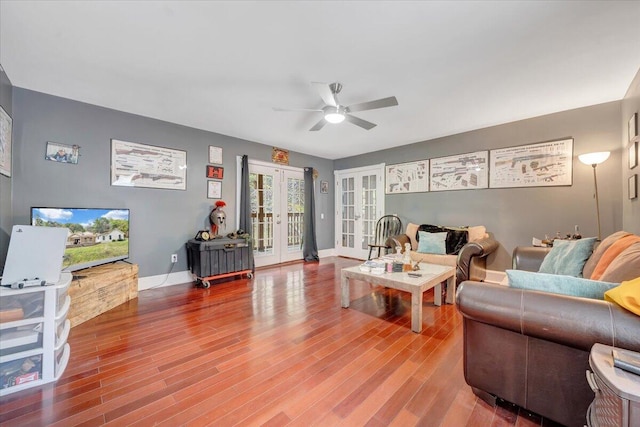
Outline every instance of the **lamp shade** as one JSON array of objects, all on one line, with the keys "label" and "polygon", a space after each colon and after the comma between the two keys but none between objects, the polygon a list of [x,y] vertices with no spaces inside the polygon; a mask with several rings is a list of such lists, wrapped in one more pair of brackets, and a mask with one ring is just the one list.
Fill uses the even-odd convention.
[{"label": "lamp shade", "polygon": [[579,155],[578,157],[581,162],[588,165],[596,165],[601,163],[607,160],[611,154],[608,150],[604,152],[596,152]]}]

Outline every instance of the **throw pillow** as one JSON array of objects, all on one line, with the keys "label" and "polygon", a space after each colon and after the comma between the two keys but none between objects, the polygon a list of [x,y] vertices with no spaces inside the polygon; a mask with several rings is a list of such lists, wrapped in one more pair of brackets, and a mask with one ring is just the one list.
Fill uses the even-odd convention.
[{"label": "throw pillow", "polygon": [[509,281],[509,286],[514,288],[539,291],[595,299],[604,299],[605,292],[617,286],[619,284],[592,280],[564,275],[551,274],[531,272],[522,270],[505,270]]},{"label": "throw pillow", "polygon": [[601,241],[599,245],[594,249],[593,253],[589,259],[585,264],[583,271],[583,277],[591,278],[593,272],[600,259],[606,250],[614,243],[619,239],[627,235],[632,234],[624,231],[619,231],[610,235]]},{"label": "throw pillow", "polygon": [[627,310],[632,312],[637,315],[640,315],[640,277],[633,280],[623,282],[618,286],[605,292],[605,300],[615,303]]},{"label": "throw pillow", "polygon": [[640,241],[630,246],[617,256],[609,265],[602,275],[599,280],[619,283],[640,277]]},{"label": "throw pillow", "polygon": [[416,251],[418,247],[418,243],[417,238],[416,238],[419,225],[413,223],[409,223],[406,229],[406,233],[410,240],[412,250]]},{"label": "throw pillow", "polygon": [[442,254],[446,254],[446,242],[447,232],[431,233],[423,231],[418,232],[419,237],[418,248],[417,252],[422,253]]},{"label": "throw pillow", "polygon": [[582,271],[585,264],[592,252],[596,237],[586,238],[576,240],[562,240],[556,239],[552,249],[545,257],[538,271],[544,273],[566,275],[577,277],[582,277]]},{"label": "throw pillow", "polygon": [[640,241],[640,236],[628,235],[619,239],[610,246],[603,254],[590,277],[592,280],[599,280],[607,268],[613,261],[616,257],[633,244]]},{"label": "throw pillow", "polygon": [[447,236],[445,242],[445,254],[451,254],[456,255],[468,241],[468,232],[466,228],[444,227],[426,224],[419,225],[417,236],[418,246],[421,236],[419,233],[421,231],[429,233],[435,233],[446,232]]}]

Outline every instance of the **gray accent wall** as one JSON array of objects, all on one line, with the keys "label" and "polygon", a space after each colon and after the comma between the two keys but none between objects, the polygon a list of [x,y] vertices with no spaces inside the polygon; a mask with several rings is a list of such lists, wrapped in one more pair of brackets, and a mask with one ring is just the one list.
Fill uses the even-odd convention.
[{"label": "gray accent wall", "polygon": [[[388,213],[397,213],[405,224],[409,222],[442,225],[484,225],[500,244],[499,250],[488,258],[488,268],[494,270],[510,268],[512,251],[516,246],[531,245],[533,237],[554,236],[558,230],[563,234],[572,232],[577,224],[584,236],[597,236],[596,210],[592,167],[581,163],[576,156],[595,151],[611,151],[611,158],[597,167],[602,233],[603,237],[623,227],[620,184],[622,177],[621,168],[622,158],[620,117],[621,113],[621,100],[599,105],[566,111],[403,146],[334,161],[334,169],[340,170],[380,163],[392,164],[567,138],[571,136],[574,140],[573,182],[572,186],[448,191],[387,195],[385,201]],[[463,116],[455,120],[464,120]]]},{"label": "gray accent wall", "polygon": [[[177,252],[179,260],[173,271],[184,271],[188,269],[184,244],[200,230],[208,226],[208,215],[215,201],[206,197],[208,153],[209,145],[222,147],[224,172],[222,199],[228,204],[225,209],[229,221],[225,234],[236,230],[236,156],[246,154],[252,159],[271,162],[272,146],[270,146],[87,104],[15,87],[13,91],[14,132],[13,219],[14,224],[29,224],[31,206],[127,208],[131,210],[130,239],[130,261],[138,264],[141,277],[165,274],[171,270],[170,255]],[[110,139],[115,139],[186,150],[188,167],[186,191],[110,186]],[[289,165],[297,167],[314,167],[319,173],[315,189],[318,250],[333,248],[333,195],[319,194],[319,180],[333,180],[333,164],[331,160],[290,152]],[[44,158],[47,141],[80,146],[80,157],[77,165],[48,161]],[[3,180],[3,211],[5,197]]]},{"label": "gray accent wall", "polygon": [[[622,106],[621,125],[623,130],[621,147],[623,152],[622,167],[622,193],[623,229],[626,231],[635,233],[640,235],[640,197],[630,200],[628,197],[628,181],[630,176],[637,175],[638,185],[640,185],[640,165],[632,169],[629,169],[629,162],[628,148],[630,144],[628,136],[628,122],[633,113],[637,113],[640,117],[640,69],[631,84],[627,93],[622,101]],[[640,147],[640,140],[637,145]]]},{"label": "gray accent wall", "polygon": [[[0,276],[4,268],[12,225],[13,225],[12,218],[11,178],[4,175],[0,174]],[[0,104],[5,111],[13,118],[12,107],[12,100],[13,88],[9,79],[1,65],[0,66]],[[15,139],[12,144],[15,151]]]}]

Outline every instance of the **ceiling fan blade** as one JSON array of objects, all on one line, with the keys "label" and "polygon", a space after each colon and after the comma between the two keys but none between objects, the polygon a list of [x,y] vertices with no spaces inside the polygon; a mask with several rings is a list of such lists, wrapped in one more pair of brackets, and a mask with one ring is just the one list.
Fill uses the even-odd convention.
[{"label": "ceiling fan blade", "polygon": [[320,109],[316,109],[295,108],[287,108],[273,107],[274,112],[275,111],[294,112],[321,112],[324,110]]},{"label": "ceiling fan blade", "polygon": [[391,97],[361,103],[352,105],[346,108],[348,112],[354,112],[370,110],[388,107],[394,106],[398,105],[397,99],[393,96]]},{"label": "ceiling fan blade", "polygon": [[330,84],[318,82],[311,82],[316,88],[320,96],[326,104],[334,107],[338,105],[338,103],[335,95],[330,88]]},{"label": "ceiling fan blade", "polygon": [[360,127],[366,130],[369,130],[376,126],[376,124],[370,122],[348,114],[346,115],[345,116],[345,121],[347,121]]},{"label": "ceiling fan blade", "polygon": [[327,123],[323,116],[323,118],[311,128],[310,127],[309,131],[317,131],[324,127],[324,125]]}]

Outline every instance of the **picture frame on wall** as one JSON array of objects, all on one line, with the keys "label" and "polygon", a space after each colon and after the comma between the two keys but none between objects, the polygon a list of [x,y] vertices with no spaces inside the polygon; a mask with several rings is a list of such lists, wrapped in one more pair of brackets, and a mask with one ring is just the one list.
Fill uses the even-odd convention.
[{"label": "picture frame on wall", "polygon": [[635,199],[638,197],[637,188],[638,181],[637,176],[639,175],[635,174],[631,176],[630,176],[628,180],[628,198],[631,199]]},{"label": "picture frame on wall", "polygon": [[221,147],[209,146],[209,150],[208,157],[209,163],[216,164],[223,164],[222,155],[222,149]]},{"label": "picture frame on wall", "polygon": [[221,199],[222,182],[220,181],[208,181],[207,184],[207,198],[212,199]]},{"label": "picture frame on wall", "polygon": [[77,164],[79,160],[79,145],[72,145],[62,144],[54,142],[47,142],[45,155],[45,159],[48,160],[60,163]]},{"label": "picture frame on wall", "polygon": [[1,105],[0,108],[0,174],[11,177],[12,151],[12,119]]},{"label": "picture frame on wall", "polygon": [[289,165],[289,151],[284,149],[276,148],[278,147],[273,147],[272,152],[272,162],[275,163],[285,165]]},{"label": "picture frame on wall", "polygon": [[483,189],[488,188],[488,150],[475,152],[444,157],[430,159],[430,191],[466,190],[473,189]]},{"label": "picture frame on wall", "polygon": [[186,190],[187,151],[113,139],[111,139],[111,186],[141,187],[161,189]]},{"label": "picture frame on wall", "polygon": [[631,142],[635,140],[638,135],[638,113],[636,112],[637,113],[633,113],[628,122],[628,138],[629,142]]},{"label": "picture frame on wall", "polygon": [[633,141],[628,148],[629,165],[629,169],[631,169],[635,168],[638,164],[638,141]]},{"label": "picture frame on wall", "polygon": [[573,148],[573,138],[567,138],[544,142],[498,149],[490,150],[489,172],[490,170],[489,188],[505,188],[551,186],[572,186]]},{"label": "picture frame on wall", "polygon": [[404,193],[429,192],[429,159],[398,164],[388,165],[385,168],[385,194],[399,194]]},{"label": "picture frame on wall", "polygon": [[320,193],[325,194],[327,194],[329,186],[328,181],[326,181],[322,180],[320,183]]}]

